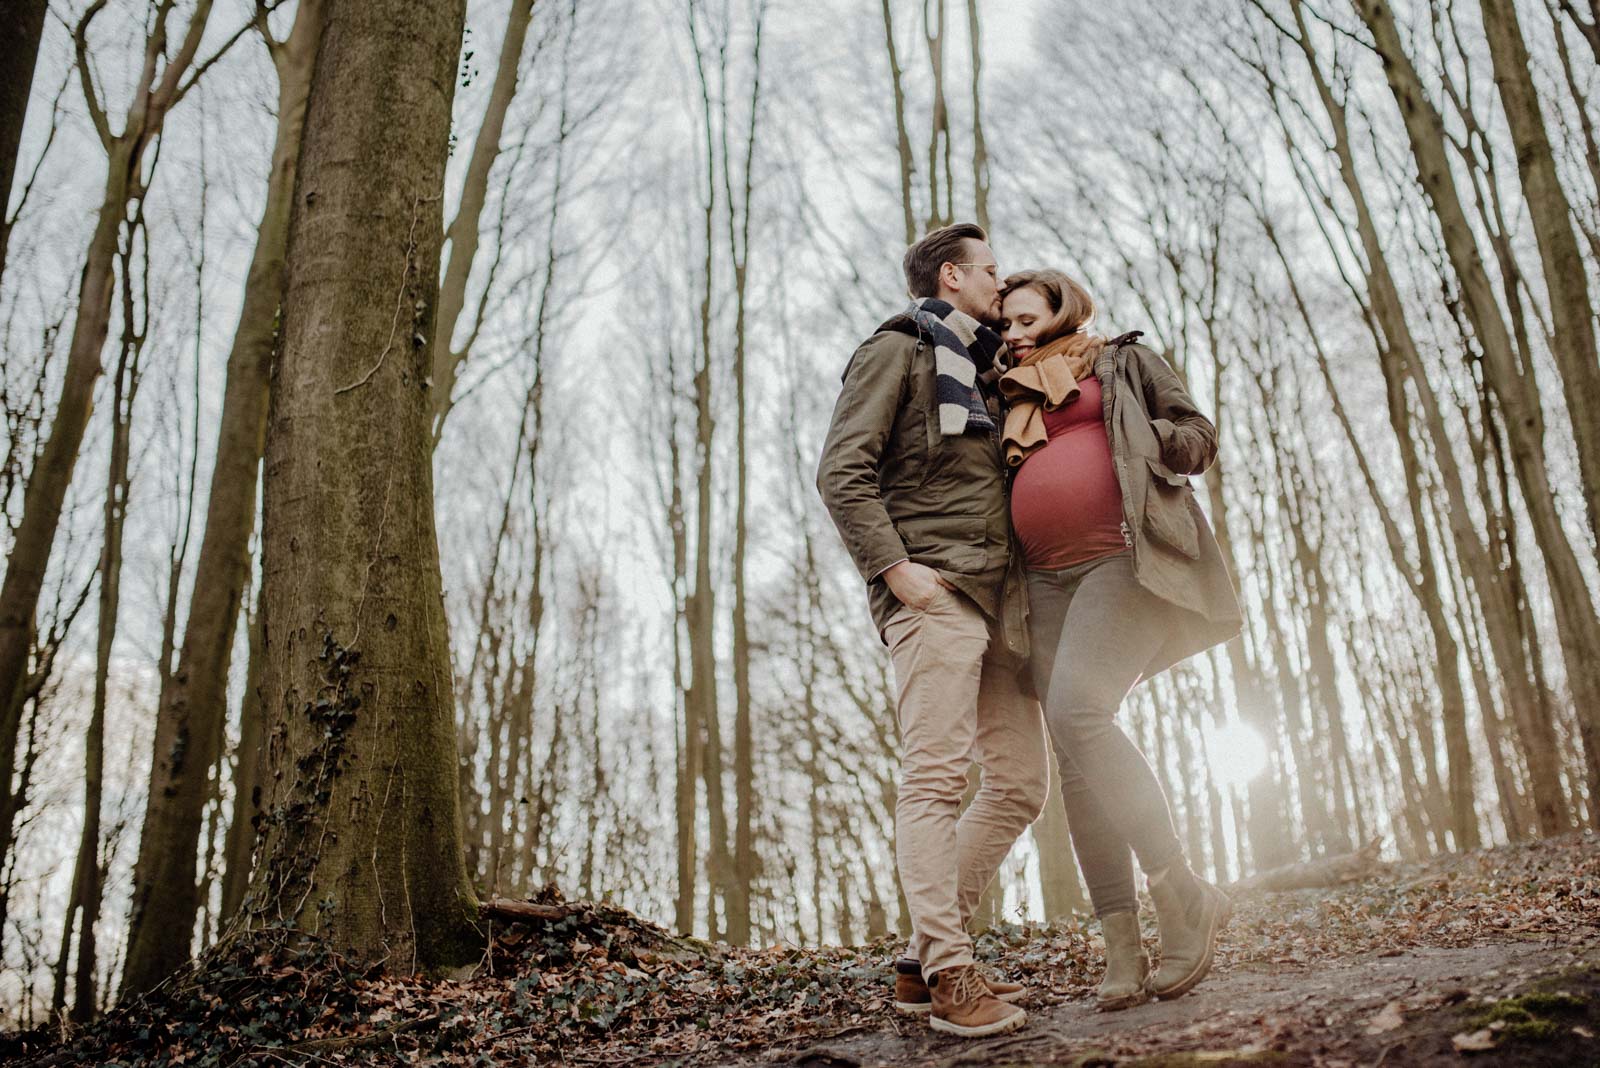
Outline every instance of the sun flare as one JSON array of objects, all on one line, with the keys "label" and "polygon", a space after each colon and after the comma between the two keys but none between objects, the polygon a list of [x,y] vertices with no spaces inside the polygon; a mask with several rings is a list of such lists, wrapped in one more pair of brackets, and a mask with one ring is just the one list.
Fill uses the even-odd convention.
[{"label": "sun flare", "polygon": [[1238,721],[1230,721],[1220,726],[1207,726],[1204,731],[1205,745],[1212,773],[1222,787],[1241,787],[1261,773],[1266,767],[1268,755],[1264,741],[1254,729]]}]

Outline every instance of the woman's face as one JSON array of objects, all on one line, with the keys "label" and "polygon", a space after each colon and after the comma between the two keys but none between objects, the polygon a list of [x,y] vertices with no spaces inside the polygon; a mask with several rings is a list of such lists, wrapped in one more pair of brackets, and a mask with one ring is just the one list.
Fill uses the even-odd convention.
[{"label": "woman's face", "polygon": [[1054,314],[1044,296],[1032,286],[1022,286],[1005,296],[1002,307],[1003,326],[1002,337],[1009,347],[1012,364],[1018,363],[1036,348],[1038,338]]}]

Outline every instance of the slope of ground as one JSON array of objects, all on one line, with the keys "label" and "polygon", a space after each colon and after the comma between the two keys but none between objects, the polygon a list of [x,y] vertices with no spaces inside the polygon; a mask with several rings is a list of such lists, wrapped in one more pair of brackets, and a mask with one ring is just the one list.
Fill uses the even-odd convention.
[{"label": "slope of ground", "polygon": [[1031,984],[1029,1027],[1013,1035],[977,1043],[935,1036],[922,1020],[897,1016],[889,1003],[889,965],[898,946],[885,942],[858,948],[735,950],[675,937],[616,908],[576,905],[563,920],[495,927],[490,950],[473,974],[456,980],[399,979],[363,970],[286,932],[231,943],[208,956],[199,969],[81,1031],[43,1030],[0,1037],[0,1059],[27,1064],[397,1064],[484,1065],[505,1063],[805,1065],[814,1068],[880,1065],[1497,1064],[1600,1066],[1600,840],[1587,833],[1407,866],[1392,866],[1358,885],[1241,897],[1213,975],[1187,998],[1096,1015],[1088,998],[1098,973],[1098,952],[1086,924],[1002,928],[979,937],[978,953],[996,972]]}]

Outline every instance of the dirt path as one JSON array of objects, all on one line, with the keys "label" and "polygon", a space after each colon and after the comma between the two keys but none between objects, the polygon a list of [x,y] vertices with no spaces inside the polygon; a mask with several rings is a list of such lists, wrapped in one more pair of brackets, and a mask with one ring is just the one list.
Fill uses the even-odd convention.
[{"label": "dirt path", "polygon": [[[840,1038],[797,1052],[775,1050],[746,1064],[796,1063],[810,1068],[1050,1064],[1093,1065],[1131,1064],[1418,1065],[1466,1063],[1450,1042],[1485,1006],[1523,993],[1547,979],[1590,1001],[1588,1030],[1593,1030],[1594,996],[1600,993],[1600,929],[1589,929],[1577,939],[1546,939],[1456,948],[1420,948],[1385,956],[1384,951],[1318,965],[1265,963],[1236,966],[1213,975],[1190,995],[1173,1002],[1151,1003],[1120,1013],[1098,1014],[1086,1000],[1033,1009],[1024,1032],[987,1041],[964,1041],[935,1035],[920,1023],[894,1021],[878,1032]],[[1469,1055],[1474,1064],[1600,1065],[1600,1038],[1585,1039],[1570,1028],[1561,1036],[1539,1043],[1505,1041],[1497,1050]]]},{"label": "dirt path", "polygon": [[[1560,1065],[1564,1068],[1600,1068],[1600,836],[1584,833],[1366,872],[1362,881],[1330,888],[1239,894],[1211,976],[1187,997],[1109,1015],[1091,1010],[1102,961],[1093,925],[1078,918],[1053,925],[1002,925],[975,938],[975,956],[999,975],[1028,984],[1030,1023],[1021,1033],[976,1043],[933,1035],[923,1018],[900,1017],[889,1004],[892,960],[904,943],[889,937],[864,946],[734,948],[682,938],[609,905],[573,904],[559,920],[501,927],[483,964],[470,978],[436,980],[355,969],[326,946],[280,933],[227,943],[152,999],[128,1003],[86,1029],[0,1034],[0,1062],[47,1064],[296,1064],[473,1068],[494,1064],[625,1065],[629,1068],[934,1066],[960,1068],[1050,1065],[1186,1068],[1199,1065],[1380,1066]],[[1147,945],[1157,948],[1151,913],[1146,909]]]}]

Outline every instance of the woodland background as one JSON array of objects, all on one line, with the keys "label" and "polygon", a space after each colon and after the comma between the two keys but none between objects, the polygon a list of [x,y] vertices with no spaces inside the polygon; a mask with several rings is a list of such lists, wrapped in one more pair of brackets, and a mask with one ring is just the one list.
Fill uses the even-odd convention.
[{"label": "woodland background", "polygon": [[[1221,430],[1221,462],[1198,484],[1247,606],[1245,635],[1136,691],[1125,715],[1168,784],[1193,861],[1219,880],[1381,841],[1402,860],[1600,825],[1600,381],[1593,293],[1600,284],[1600,7],[1591,0],[1458,0],[1388,6],[1369,0],[1202,0],[1181,6],[1040,1],[488,0],[471,3],[452,116],[433,366],[435,511],[450,638],[468,870],[484,896],[526,897],[548,882],[713,940],[850,944],[907,926],[892,871],[895,729],[887,661],[811,479],[839,373],[855,344],[903,303],[900,252],[924,228],[967,217],[989,226],[1002,270],[1062,265],[1100,297],[1104,332],[1137,329],[1178,368]],[[37,55],[0,238],[5,589],[0,606],[0,1002],[12,1027],[95,1009],[153,982],[218,936],[248,885],[274,702],[259,687],[259,466],[289,200],[320,3],[13,3],[2,18],[37,25]],[[1057,803],[1009,860],[986,906],[990,917],[1058,917],[1084,905]]]}]

